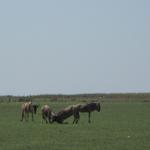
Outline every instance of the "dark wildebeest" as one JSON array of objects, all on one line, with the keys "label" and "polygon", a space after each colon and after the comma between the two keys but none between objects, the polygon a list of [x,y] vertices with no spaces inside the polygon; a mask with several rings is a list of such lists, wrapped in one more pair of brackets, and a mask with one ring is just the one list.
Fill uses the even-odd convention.
[{"label": "dark wildebeest", "polygon": [[52,111],[48,105],[44,105],[41,109],[42,113],[42,124],[44,119],[45,120],[47,124],[48,122],[51,123],[52,114],[53,115],[54,115]]},{"label": "dark wildebeest", "polygon": [[52,122],[57,121],[55,122],[62,123],[63,123],[64,120],[68,118],[74,114],[73,105],[71,106],[69,106],[55,114],[52,115]]},{"label": "dark wildebeest", "polygon": [[90,118],[91,114],[91,112],[96,110],[96,111],[100,112],[101,106],[100,108],[100,103],[98,102],[91,102],[93,103],[81,104],[74,105],[73,109],[74,111],[74,119],[73,123],[78,123],[78,121],[80,117],[79,112],[88,112],[88,122],[90,123],[91,122]]},{"label": "dark wildebeest", "polygon": [[32,117],[32,122],[33,120],[33,113],[36,114],[38,106],[39,105],[34,104],[33,105],[31,101],[29,102],[27,102],[23,104],[22,105],[21,110],[22,108],[22,116],[21,120],[22,122],[24,118],[26,122],[27,121],[29,120],[29,113],[31,113]]}]

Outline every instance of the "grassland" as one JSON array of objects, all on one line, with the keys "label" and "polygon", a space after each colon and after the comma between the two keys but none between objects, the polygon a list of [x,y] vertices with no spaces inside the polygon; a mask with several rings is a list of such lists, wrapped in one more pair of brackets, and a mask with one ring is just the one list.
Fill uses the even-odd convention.
[{"label": "grassland", "polygon": [[[61,125],[56,123],[52,124],[41,124],[41,114],[39,109],[34,122],[31,121],[27,122],[20,122],[20,110],[21,102],[12,102],[8,103],[4,102],[0,103],[0,150],[30,150],[28,149],[37,150],[149,150],[150,146],[150,102],[130,102],[102,102],[102,109],[100,113],[96,112],[93,112],[91,117],[92,123],[90,124],[87,123],[87,114],[82,113],[81,118],[79,124],[75,125],[72,124],[72,117],[67,120],[68,124],[63,124]],[[38,101],[40,105],[44,104],[48,104],[56,111],[62,108],[71,104],[75,104],[75,101]]]}]

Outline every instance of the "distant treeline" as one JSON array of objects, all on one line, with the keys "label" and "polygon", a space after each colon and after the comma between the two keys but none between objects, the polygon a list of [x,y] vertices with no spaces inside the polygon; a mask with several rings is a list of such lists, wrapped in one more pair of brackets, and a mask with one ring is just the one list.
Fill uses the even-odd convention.
[{"label": "distant treeline", "polygon": [[68,101],[98,101],[96,100],[103,102],[110,102],[117,101],[115,102],[126,101],[137,101],[150,102],[150,93],[116,93],[112,94],[112,93],[109,94],[103,93],[99,94],[85,94],[67,95],[60,95],[62,94],[56,95],[39,95],[21,96],[14,96],[10,95],[4,96],[0,96],[0,102],[22,102],[31,100],[34,101]]}]

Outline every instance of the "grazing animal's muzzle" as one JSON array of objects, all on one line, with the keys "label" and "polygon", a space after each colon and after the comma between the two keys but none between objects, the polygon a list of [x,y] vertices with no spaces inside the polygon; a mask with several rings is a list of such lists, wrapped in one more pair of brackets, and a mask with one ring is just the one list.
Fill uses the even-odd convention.
[{"label": "grazing animal's muzzle", "polygon": [[52,112],[51,116],[51,120],[52,122],[57,121],[57,115],[56,114]]}]

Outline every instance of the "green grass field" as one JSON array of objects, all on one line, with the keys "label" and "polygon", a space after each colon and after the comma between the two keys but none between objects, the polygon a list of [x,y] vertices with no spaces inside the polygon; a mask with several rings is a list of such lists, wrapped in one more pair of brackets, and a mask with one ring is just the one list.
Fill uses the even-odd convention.
[{"label": "green grass field", "polygon": [[[73,117],[68,119],[68,124],[41,124],[41,116],[40,109],[35,117],[35,121],[24,122],[20,122],[20,109],[21,103],[11,102],[13,103],[0,103],[0,150],[149,150],[150,146],[150,103],[138,102],[108,102],[110,103],[104,102],[101,104],[102,108],[100,113],[96,112],[93,112],[91,117],[92,123],[90,124],[87,123],[87,114],[82,112],[80,120],[78,125],[72,125]],[[46,104],[49,104],[54,110],[58,110],[67,106],[71,104],[75,104],[75,102],[46,102]]]}]

